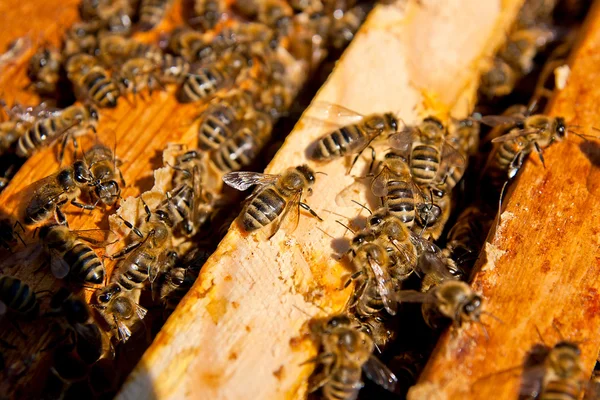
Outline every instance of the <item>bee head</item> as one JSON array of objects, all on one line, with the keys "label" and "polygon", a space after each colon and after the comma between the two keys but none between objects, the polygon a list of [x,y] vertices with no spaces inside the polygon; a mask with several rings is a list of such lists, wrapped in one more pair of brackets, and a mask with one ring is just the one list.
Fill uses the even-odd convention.
[{"label": "bee head", "polygon": [[384,116],[386,123],[389,127],[391,132],[396,132],[398,128],[398,121],[396,117],[391,113],[385,113]]},{"label": "bee head", "polygon": [[80,159],[73,164],[74,174],[75,181],[81,184],[89,183],[92,179],[91,173],[85,162]]},{"label": "bee head", "polygon": [[341,327],[350,325],[350,320],[348,316],[346,315],[338,315],[332,317],[327,321],[326,325],[326,329],[330,331],[331,330]]},{"label": "bee head", "polygon": [[97,183],[95,189],[96,196],[105,204],[109,206],[115,204],[117,200],[120,196],[120,188],[118,183],[113,180]]},{"label": "bee head", "polygon": [[427,117],[423,120],[423,123],[430,123],[436,125],[436,127],[442,130],[444,129],[444,127],[442,123],[438,118],[431,116]]},{"label": "bee head", "polygon": [[566,137],[567,133],[567,127],[564,118],[560,117],[556,117],[556,121],[555,139],[561,141],[562,140]]},{"label": "bee head", "polygon": [[169,275],[170,280],[173,285],[177,286],[181,286],[184,282],[186,274],[186,272],[184,268],[175,268],[173,269],[172,269]]},{"label": "bee head", "polygon": [[98,110],[94,105],[90,104],[88,105],[87,106],[87,110],[91,119],[95,121],[97,121],[99,118],[99,114]]},{"label": "bee head", "polygon": [[302,174],[309,184],[313,184],[315,180],[315,175],[311,168],[304,164],[304,165],[297,166],[296,169],[300,174]]},{"label": "bee head", "polygon": [[471,320],[478,321],[481,313],[482,298],[479,295],[475,294],[469,298],[467,302],[465,302],[462,308],[462,313],[466,316]]},{"label": "bee head", "polygon": [[100,304],[106,304],[110,302],[116,296],[121,293],[121,289],[120,285],[116,284],[112,284],[100,290],[97,295],[97,299]]}]

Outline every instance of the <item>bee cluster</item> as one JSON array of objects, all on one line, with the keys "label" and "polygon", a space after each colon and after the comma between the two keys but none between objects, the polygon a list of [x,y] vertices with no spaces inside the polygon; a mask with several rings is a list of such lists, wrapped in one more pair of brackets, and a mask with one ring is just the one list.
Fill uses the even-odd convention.
[{"label": "bee cluster", "polygon": [[[31,57],[27,70],[30,86],[43,100],[38,106],[1,103],[5,114],[0,125],[0,153],[4,161],[11,157],[21,161],[46,147],[54,146],[63,167],[25,190],[20,214],[0,220],[0,246],[10,254],[0,274],[0,317],[11,323],[3,325],[0,346],[1,391],[27,394],[29,389],[22,384],[24,376],[44,376],[43,398],[105,397],[114,394],[139,355],[127,347],[135,341],[141,349],[199,276],[200,270],[222,234],[215,216],[228,213],[226,199],[221,194],[221,177],[230,172],[255,166],[259,155],[272,140],[275,123],[290,113],[291,104],[309,75],[329,53],[334,58],[349,43],[372,5],[350,1],[311,1],[254,0],[232,3],[222,0],[197,0],[187,8],[181,5],[185,23],[159,35],[156,43],[138,39],[142,32],[158,30],[177,4],[166,0],[83,0],[80,6],[81,20],[68,29],[59,48],[44,44]],[[165,149],[161,180],[150,192],[123,201],[121,194],[126,184],[116,152],[117,144],[99,142],[108,108],[116,108],[122,100],[135,107],[155,90],[170,93],[181,103],[196,105],[201,112],[189,128],[197,130],[197,146],[170,145]],[[107,215],[111,225],[89,230],[71,230],[65,209],[70,205],[83,212],[122,206],[115,214]],[[33,257],[44,262],[37,272],[49,271],[58,281],[52,290],[34,291],[34,282],[9,275],[5,269],[20,268]],[[315,180],[310,171],[299,169],[282,186],[286,197],[299,193],[295,188]],[[28,331],[39,328],[41,348],[25,350],[19,342],[30,340],[20,327],[26,325]],[[0,184],[3,190],[20,165],[11,162]],[[94,291],[90,305],[82,297],[81,289]],[[150,318],[149,308],[162,308],[158,318]],[[109,255],[105,247],[118,243],[120,249]],[[268,224],[261,220],[249,220],[248,227]],[[106,258],[117,263],[112,271],[105,266]],[[94,145],[84,147],[88,136],[95,138]],[[129,233],[122,240],[116,231]],[[47,371],[43,359],[51,358]]]},{"label": "bee cluster", "polygon": [[[312,105],[310,111],[354,120],[324,135],[309,150],[314,164],[351,160],[349,174],[359,158],[371,153],[370,164],[359,182],[338,195],[336,202],[353,201],[368,212],[368,217],[343,224],[353,234],[343,258],[351,270],[344,288],[352,286],[350,299],[341,314],[312,320],[310,330],[319,348],[318,355],[308,361],[317,367],[309,382],[309,391],[318,391],[325,399],[355,399],[364,385],[363,374],[377,386],[368,387],[364,398],[394,398],[404,396],[417,379],[443,328],[451,324],[455,330],[465,323],[478,323],[483,338],[487,336],[486,323],[502,323],[485,310],[485,299],[468,285],[475,271],[474,266],[488,234],[499,220],[504,192],[529,154],[533,153],[544,163],[543,151],[554,143],[577,136],[576,140],[591,140],[572,126],[568,126],[563,118],[544,115],[539,111],[553,91],[563,87],[566,60],[578,27],[570,17],[580,12],[581,3],[531,0],[525,3],[505,45],[500,49],[480,78],[479,103],[470,117],[462,119],[436,115],[427,116],[409,126],[390,113],[363,115],[335,104],[321,103]],[[297,213],[301,207],[320,219],[301,199],[315,181],[315,172],[306,164],[277,175],[231,172],[222,177],[227,184],[241,191],[258,184],[241,215],[242,226],[247,232],[271,227],[271,237],[282,225],[280,218],[291,218],[289,212]],[[584,389],[579,346],[564,340],[553,347],[546,346],[534,367],[545,375],[535,390],[530,389],[526,396],[577,398]],[[364,187],[366,182],[374,210],[355,201],[357,185]],[[575,7],[577,12],[564,13],[570,7]]]}]

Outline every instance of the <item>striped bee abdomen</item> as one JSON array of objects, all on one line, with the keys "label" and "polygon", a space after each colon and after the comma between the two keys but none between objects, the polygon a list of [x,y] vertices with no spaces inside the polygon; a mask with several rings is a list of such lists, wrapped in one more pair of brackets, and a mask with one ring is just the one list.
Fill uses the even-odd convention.
[{"label": "striped bee abdomen", "polygon": [[435,147],[427,145],[416,145],[412,151],[410,159],[410,166],[412,175],[415,182],[419,185],[427,184],[435,178],[440,164],[440,152]]},{"label": "striped bee abdomen", "polygon": [[312,158],[318,160],[329,160],[349,154],[351,154],[361,149],[365,144],[367,140],[366,133],[356,125],[348,125],[332,132],[318,141],[312,155]]},{"label": "striped bee abdomen", "polygon": [[65,261],[70,267],[70,274],[80,280],[84,282],[95,284],[100,284],[103,282],[105,273],[104,267],[100,259],[91,247],[82,243],[78,243],[66,252],[63,257]]},{"label": "striped bee abdomen", "polygon": [[101,70],[94,70],[85,76],[82,81],[82,86],[88,97],[100,107],[107,108],[114,108],[117,104],[117,100],[120,95],[120,91],[114,81],[106,75],[105,71]]},{"label": "striped bee abdomen", "polygon": [[247,206],[242,216],[242,225],[245,230],[249,232],[259,229],[273,222],[283,211],[286,205],[285,199],[273,188],[268,188],[259,193]]},{"label": "striped bee abdomen", "polygon": [[127,264],[127,268],[118,275],[117,282],[127,290],[132,290],[136,288],[141,288],[149,276],[149,272],[156,259],[155,257],[142,251],[137,251],[134,257],[125,261]]},{"label": "striped bee abdomen", "polygon": [[212,112],[208,112],[201,122],[198,129],[199,133],[198,138],[199,146],[205,149],[217,149],[229,138],[233,135],[233,125],[238,122],[231,107],[215,107]]},{"label": "striped bee abdomen", "polygon": [[225,77],[216,68],[201,68],[201,69],[189,75],[185,81],[181,89],[180,98],[181,102],[191,102],[203,100],[211,96],[219,90],[225,81]]},{"label": "striped bee abdomen", "polygon": [[20,280],[9,276],[2,276],[0,279],[0,299],[8,308],[13,310],[22,315],[35,315],[39,310],[39,304],[35,294],[29,286]]},{"label": "striped bee abdomen", "polygon": [[415,217],[415,213],[414,192],[412,187],[403,181],[390,180],[387,184],[387,194],[383,200],[385,205],[393,215],[397,216],[398,218],[410,228],[413,224]]}]

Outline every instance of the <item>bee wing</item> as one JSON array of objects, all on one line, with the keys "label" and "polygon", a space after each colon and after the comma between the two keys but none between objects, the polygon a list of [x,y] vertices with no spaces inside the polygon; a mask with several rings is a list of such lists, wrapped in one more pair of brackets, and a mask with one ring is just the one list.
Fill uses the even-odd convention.
[{"label": "bee wing", "polygon": [[369,379],[378,385],[391,392],[395,392],[397,381],[397,377],[376,357],[373,354],[363,366],[362,368],[368,379]]},{"label": "bee wing", "polygon": [[114,234],[111,230],[95,229],[89,230],[73,230],[72,232],[77,235],[79,239],[83,240],[91,244],[96,247],[103,247],[115,243],[118,239],[113,238]]},{"label": "bee wing", "polygon": [[288,233],[294,232],[297,227],[299,223],[300,215],[300,203],[302,192],[303,191],[299,191],[295,194],[287,201],[285,209],[279,218],[272,235],[276,233],[278,228],[284,223],[284,230]]},{"label": "bee wing", "polygon": [[323,101],[317,101],[309,107],[309,112],[308,116],[315,119],[343,126],[358,123],[364,119],[364,115],[343,106]]},{"label": "bee wing", "polygon": [[401,302],[416,303],[435,303],[436,299],[431,293],[424,293],[414,290],[402,290],[397,293],[398,300]]},{"label": "bee wing", "polygon": [[372,260],[369,261],[370,266],[375,276],[375,280],[378,287],[379,294],[380,294],[386,310],[390,315],[395,315],[397,307],[396,302],[394,298],[394,291],[391,278],[386,268],[380,265]]},{"label": "bee wing", "polygon": [[540,133],[540,129],[534,128],[529,128],[527,129],[518,129],[512,130],[508,133],[504,135],[495,138],[490,142],[494,143],[498,143],[510,141],[520,137],[526,136],[532,134]]},{"label": "bee wing", "polygon": [[439,275],[445,279],[455,279],[455,276],[450,273],[443,259],[439,253],[435,252],[425,251],[419,256],[418,265],[418,269],[424,274],[435,273]]},{"label": "bee wing", "polygon": [[228,185],[240,191],[244,191],[252,186],[257,185],[263,186],[264,185],[275,183],[279,177],[279,175],[266,174],[254,172],[242,171],[235,172],[230,172],[226,174],[222,177],[223,181]]},{"label": "bee wing", "polygon": [[64,279],[68,275],[70,271],[70,267],[68,263],[62,257],[55,253],[56,252],[51,251],[50,258],[51,258],[50,263],[50,268],[52,273],[55,278],[60,279]]},{"label": "bee wing", "polygon": [[427,240],[415,233],[411,231],[410,236],[411,242],[415,245],[419,254],[425,252],[429,252],[439,254],[441,254],[441,249],[431,241]]},{"label": "bee wing", "polygon": [[403,153],[408,157],[412,147],[415,137],[415,129],[411,127],[407,127],[401,131],[394,134],[389,138],[389,142],[391,147]]},{"label": "bee wing", "polygon": [[436,182],[440,182],[444,181],[445,175],[450,173],[451,170],[465,171],[467,162],[465,156],[447,141],[444,141],[442,152],[442,157],[439,170],[438,171],[438,175],[435,179]]},{"label": "bee wing", "polygon": [[513,115],[514,116],[504,115],[486,115],[488,116],[483,116],[479,119],[474,120],[488,126],[493,127],[502,125],[506,125],[517,124],[524,121],[525,117],[521,116],[517,116]]},{"label": "bee wing", "polygon": [[378,197],[385,197],[388,193],[387,187],[387,183],[389,179],[390,171],[386,165],[377,176],[372,180],[371,185],[371,190],[374,195]]}]

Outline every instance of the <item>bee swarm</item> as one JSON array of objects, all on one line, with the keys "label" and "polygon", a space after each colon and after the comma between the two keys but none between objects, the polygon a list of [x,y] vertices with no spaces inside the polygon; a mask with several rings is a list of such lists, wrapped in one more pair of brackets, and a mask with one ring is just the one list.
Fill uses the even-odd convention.
[{"label": "bee swarm", "polygon": [[[344,257],[353,234],[338,221],[354,229],[353,221],[366,218],[364,206],[373,209],[379,206],[368,194],[370,185],[354,188],[370,171],[371,155],[367,149],[349,169],[353,156],[322,163],[310,158],[316,141],[335,127],[313,117],[319,104],[333,103],[364,114],[391,112],[399,119],[399,127],[415,125],[430,115],[446,122],[470,116],[476,103],[482,75],[495,63],[510,30],[520,21],[523,0],[399,0],[376,5],[324,84],[264,172],[275,175],[306,163],[315,173],[311,193],[302,192],[302,199],[323,221],[302,210],[296,230],[279,229],[271,238],[261,230],[248,233],[235,222],[200,271],[196,282],[163,325],[147,316],[142,331],[128,340],[139,342],[144,356],[120,343],[121,365],[114,369],[120,385],[135,364],[115,398],[121,399],[261,398],[306,398],[308,392],[321,388],[313,380],[324,370],[313,329],[327,330],[318,323],[346,311],[357,284],[345,285],[353,272]],[[586,380],[600,349],[599,275],[597,267],[600,218],[595,212],[600,186],[599,152],[591,141],[558,143],[544,151],[545,166],[533,151],[504,194],[500,225],[493,225],[471,278],[463,278],[485,302],[483,324],[456,323],[444,331],[428,361],[419,353],[417,362],[404,353],[409,364],[426,364],[408,399],[516,398],[520,382],[502,373],[517,366],[540,336],[551,345],[564,339],[578,344]],[[174,183],[181,154],[198,147],[197,119],[211,106],[207,101],[191,101],[198,93],[183,90],[179,84],[121,96],[115,108],[101,108],[97,138],[79,140],[84,152],[96,141],[114,148],[126,182],[116,207],[89,211],[65,208],[70,230],[109,229],[119,238],[97,254],[111,256],[138,239],[124,221],[147,224],[145,205],[157,216],[178,189]],[[25,52],[6,64],[0,56],[0,98],[8,104],[39,104],[26,79],[27,63],[37,47],[58,46],[69,26],[91,10],[79,9],[81,1],[43,2],[27,8],[15,0],[6,0],[0,7],[4,35],[0,37],[0,50],[16,38],[26,37]],[[600,99],[596,55],[600,50],[600,3],[588,14],[580,45],[558,70],[557,87],[546,113],[561,117],[587,135],[587,126],[600,127],[596,109]],[[54,361],[53,329],[23,323],[25,338],[6,324],[0,342],[0,378],[0,398],[41,391],[45,369]],[[24,194],[29,185],[74,162],[69,151],[60,165],[53,145],[31,156],[0,196],[0,217],[23,217]],[[307,38],[298,34],[298,42],[285,38],[276,54],[288,63],[283,75],[292,99],[308,83],[323,57],[314,36],[308,41],[310,50],[293,47]],[[0,265],[0,278],[6,275],[24,279],[35,291],[56,290],[56,279],[30,259],[33,246],[24,246],[26,251],[10,252]],[[137,42],[165,46],[166,33],[184,24],[186,0],[172,0],[164,18],[151,23],[142,16],[133,37]],[[201,183],[187,170],[188,181],[212,194],[207,203],[236,214],[241,201],[223,187],[220,173],[201,171]],[[215,228],[191,239],[182,234],[168,241],[180,254],[202,247],[206,236],[218,237]],[[197,4],[229,7],[249,17],[251,1],[209,0]],[[247,74],[257,80],[264,59],[255,54]],[[383,390],[368,386],[359,398],[384,398]],[[78,293],[93,305],[99,297],[85,287]],[[192,16],[186,22],[198,29],[212,22]],[[233,58],[225,58],[219,70],[237,71]],[[390,147],[372,142],[379,161]],[[108,278],[119,261],[103,258]],[[145,295],[155,297],[152,277],[146,279]],[[121,331],[108,326],[113,342],[122,342]],[[398,318],[399,330],[410,331],[412,321]],[[24,342],[32,351],[30,359],[17,352]],[[372,378],[364,365],[358,370],[364,382]],[[302,13],[297,25],[311,23],[311,17]],[[139,291],[132,291],[133,302],[142,304]],[[27,243],[33,241],[30,229],[22,235]],[[353,203],[340,200],[350,190]],[[554,0],[528,0],[541,6]],[[155,233],[144,232],[143,244]],[[220,21],[217,31],[230,26]],[[296,112],[295,103],[285,111]]]}]

